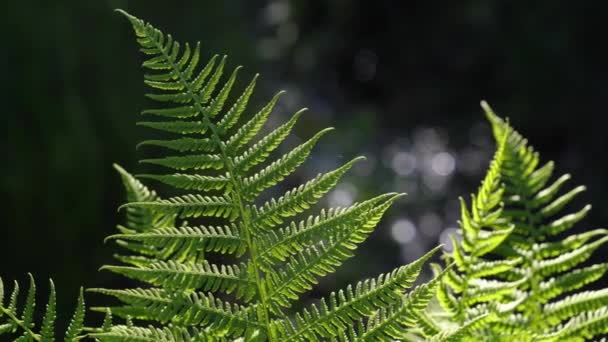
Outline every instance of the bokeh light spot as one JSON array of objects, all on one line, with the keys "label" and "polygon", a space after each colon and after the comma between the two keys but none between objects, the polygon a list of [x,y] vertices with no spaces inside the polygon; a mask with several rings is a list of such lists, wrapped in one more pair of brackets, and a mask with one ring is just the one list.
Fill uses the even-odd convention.
[{"label": "bokeh light spot", "polygon": [[396,173],[400,176],[406,176],[411,174],[415,171],[417,162],[416,158],[413,154],[406,152],[398,152],[394,154],[394,155],[391,161],[391,167],[395,173]]},{"label": "bokeh light spot", "polygon": [[396,220],[393,224],[391,228],[391,235],[395,241],[401,244],[406,244],[411,242],[415,239],[416,235],[416,228],[414,224],[408,219],[404,218],[401,218]]},{"label": "bokeh light spot", "polygon": [[434,155],[431,161],[431,169],[437,174],[441,176],[447,176],[451,174],[455,170],[456,162],[454,157],[450,153],[446,152],[441,152]]},{"label": "bokeh light spot", "polygon": [[357,190],[356,190],[355,186],[349,183],[342,183],[332,191],[329,195],[329,205],[332,207],[346,207],[351,205],[354,201],[357,194]]}]

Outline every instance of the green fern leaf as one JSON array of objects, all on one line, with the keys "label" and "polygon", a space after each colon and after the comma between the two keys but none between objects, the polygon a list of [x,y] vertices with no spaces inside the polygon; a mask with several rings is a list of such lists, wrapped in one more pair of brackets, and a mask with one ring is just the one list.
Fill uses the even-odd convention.
[{"label": "green fern leaf", "polygon": [[[29,286],[24,301],[20,305],[19,294],[19,283],[16,281],[7,304],[4,300],[4,285],[2,279],[0,279],[0,335],[5,335],[12,336],[14,341],[26,341],[30,342],[37,341],[55,341],[56,301],[54,283],[50,280],[50,292],[48,302],[41,324],[38,327],[35,320],[36,294],[36,285],[32,275],[28,273],[29,281]],[[84,338],[84,335],[80,335],[83,329],[81,320],[79,325],[71,324],[66,335],[66,341],[75,341]],[[79,303],[82,308],[82,314],[84,314],[84,300],[81,295]]]},{"label": "green fern leaf", "polygon": [[[239,66],[226,78],[227,58],[214,56],[202,67],[200,45],[182,44],[143,21],[121,11],[131,23],[142,51],[146,56],[144,82],[157,91],[146,96],[157,104],[141,113],[154,118],[138,124],[176,136],[143,141],[139,146],[158,146],[161,155],[140,162],[180,171],[167,174],[150,172],[139,177],[163,183],[182,192],[161,198],[121,168],[117,167],[130,194],[127,203],[121,207],[128,214],[128,223],[109,238],[125,249],[116,259],[127,265],[105,266],[101,268],[147,284],[147,288],[90,290],[114,298],[122,304],[111,307],[111,312],[127,322],[123,325],[106,325],[90,335],[101,341],[178,341],[192,339],[215,340],[279,341],[293,337],[338,339],[346,333],[358,337],[355,327],[364,335],[363,323],[372,320],[378,336],[391,336],[396,328],[413,329],[434,285],[422,285],[409,296],[404,296],[432,252],[412,264],[332,294],[329,300],[296,316],[294,326],[282,310],[315,285],[318,278],[335,271],[373,231],[383,215],[400,195],[390,193],[343,208],[322,209],[316,216],[306,213],[334,188],[347,171],[361,158],[356,158],[335,170],[321,174],[304,184],[259,204],[261,193],[289,177],[306,161],[318,142],[331,128],[322,130],[272,161],[269,157],[286,141],[302,112],[296,112],[287,122],[259,137],[283,91],[278,93],[246,121],[246,110],[259,75],[237,96]],[[141,327],[139,321],[156,321],[160,328]],[[490,245],[501,238],[501,231],[484,239]],[[210,221],[191,225],[183,219],[206,220]],[[107,308],[92,309],[107,312]],[[338,332],[337,327],[348,328]]]},{"label": "green fern leaf", "polygon": [[[551,161],[541,166],[539,155],[520,134],[513,130],[507,122],[497,116],[486,103],[481,103],[491,124],[501,157],[499,161],[495,159],[485,180],[493,179],[494,188],[481,185],[486,192],[473,197],[472,215],[465,209],[462,216],[463,238],[461,246],[457,246],[451,256],[462,273],[456,277],[449,274],[444,277],[445,286],[440,286],[438,292],[439,300],[454,321],[462,324],[471,317],[487,314],[498,314],[500,320],[490,323],[481,330],[472,332],[471,339],[496,337],[526,341],[585,341],[605,332],[605,311],[607,298],[605,290],[571,293],[601,278],[608,271],[605,263],[580,268],[594,253],[608,242],[607,229],[596,229],[577,234],[566,235],[569,230],[586,216],[592,206],[587,205],[573,213],[561,214],[577,195],[586,189],[582,185],[559,195],[570,176],[565,175],[550,183],[555,166]],[[491,243],[475,254],[475,249],[482,245],[475,238],[491,237]],[[492,211],[492,206],[501,205],[489,218],[475,213]],[[480,235],[479,228],[489,223],[492,230]],[[498,192],[498,180],[505,185]],[[483,211],[479,210],[484,202],[489,203]],[[495,305],[482,304],[493,301],[501,304]],[[496,224],[511,226],[497,229]]]}]

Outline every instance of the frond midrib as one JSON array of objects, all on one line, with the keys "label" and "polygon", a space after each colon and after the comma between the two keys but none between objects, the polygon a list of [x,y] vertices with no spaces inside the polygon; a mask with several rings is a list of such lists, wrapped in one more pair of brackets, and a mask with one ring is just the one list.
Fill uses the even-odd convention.
[{"label": "frond midrib", "polygon": [[269,316],[269,308],[263,283],[259,273],[261,269],[257,261],[257,253],[256,244],[253,243],[252,236],[250,229],[252,222],[249,212],[245,207],[241,195],[243,188],[241,177],[236,173],[231,159],[228,155],[224,145],[221,141],[217,127],[213,124],[199,99],[194,93],[190,83],[186,81],[182,72],[177,66],[173,58],[157,40],[153,40],[154,44],[164,57],[170,64],[173,71],[179,76],[179,80],[183,85],[196,109],[202,116],[204,123],[210,128],[212,139],[217,145],[220,150],[222,160],[226,166],[229,178],[233,186],[232,197],[237,203],[240,216],[243,221],[243,230],[253,266],[257,291],[261,304],[263,310],[261,319],[264,323],[269,340],[272,341]]},{"label": "frond midrib", "polygon": [[[530,254],[525,254],[521,255],[525,261],[522,265],[525,274],[530,274],[527,281],[531,294],[527,299],[525,305],[532,310],[530,324],[533,330],[537,329],[540,330],[544,325],[542,318],[542,306],[536,299],[540,294],[540,286],[542,279],[533,272],[533,265],[539,258],[539,254],[537,250],[532,250]],[[520,196],[520,203],[523,204],[523,211],[525,214],[525,224],[531,227],[535,227],[539,223],[532,204],[535,194],[529,192],[527,188],[521,187],[526,181],[521,176],[525,170],[522,166],[520,161],[516,165],[517,172],[512,175],[506,175],[504,179],[510,179],[515,191],[514,193]],[[518,154],[521,148],[530,153],[529,148],[526,144],[518,145],[516,150],[510,143],[507,143],[512,158],[519,160],[520,156]],[[509,135],[503,139],[509,141],[510,138],[516,137],[520,138],[519,133],[512,129],[506,129],[503,134]],[[540,235],[539,229],[532,228],[530,238],[533,239],[533,243],[537,243]]]}]

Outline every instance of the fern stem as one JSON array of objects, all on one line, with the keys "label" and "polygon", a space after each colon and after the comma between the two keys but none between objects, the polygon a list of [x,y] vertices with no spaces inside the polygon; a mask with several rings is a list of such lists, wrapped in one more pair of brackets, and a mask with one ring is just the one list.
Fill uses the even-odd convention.
[{"label": "fern stem", "polygon": [[5,314],[27,333],[29,335],[36,341],[40,341],[40,337],[39,335],[34,333],[31,329],[24,324],[22,320],[20,320],[9,310],[1,306],[0,305],[0,310],[1,310],[3,314]]},{"label": "fern stem", "polygon": [[243,224],[245,236],[253,267],[258,293],[262,308],[262,312],[258,312],[258,319],[263,322],[266,329],[266,335],[269,341],[273,341],[271,334],[269,315],[269,308],[264,284],[260,274],[261,269],[258,263],[258,255],[256,246],[253,241],[250,228],[253,223],[249,211],[245,206],[241,194],[243,190],[242,180],[235,171],[232,160],[228,155],[226,151],[225,146],[222,142],[216,126],[212,122],[204,110],[199,98],[195,94],[190,83],[185,78],[182,71],[177,67],[176,63],[172,57],[164,48],[161,44],[154,40],[156,46],[166,60],[170,62],[171,67],[187,90],[187,93],[194,105],[197,112],[201,113],[204,124],[210,129],[212,139],[217,145],[220,150],[221,156],[229,174],[229,178],[233,186],[232,198],[238,205]]}]

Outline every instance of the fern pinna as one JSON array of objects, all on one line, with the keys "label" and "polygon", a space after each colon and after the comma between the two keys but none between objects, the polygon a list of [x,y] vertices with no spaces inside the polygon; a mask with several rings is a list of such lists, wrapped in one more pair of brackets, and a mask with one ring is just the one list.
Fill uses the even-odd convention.
[{"label": "fern pinna", "polygon": [[[184,334],[203,334],[202,340],[242,338],[246,340],[271,341],[324,340],[331,339],[371,341],[396,339],[413,332],[417,315],[431,298],[437,279],[405,296],[405,290],[412,286],[425,262],[434,254],[435,249],[411,264],[336,292],[291,317],[286,317],[286,310],[322,276],[335,271],[371,233],[385,212],[400,195],[391,192],[346,208],[331,208],[299,220],[296,216],[317,203],[360,158],[356,158],[335,170],[320,175],[277,198],[256,205],[260,194],[294,172],[306,159],[319,139],[331,129],[326,129],[272,162],[266,162],[270,155],[289,134],[303,111],[298,112],[286,123],[252,143],[267,120],[281,92],[247,121],[239,125],[257,80],[257,75],[228,109],[224,110],[240,68],[234,70],[217,92],[227,59],[213,56],[204,67],[199,68],[200,46],[181,45],[171,37],[139,19],[121,11],[131,22],[143,53],[150,57],[142,65],[155,73],[145,75],[145,84],[160,91],[146,96],[167,106],[146,110],[142,113],[159,119],[138,123],[143,126],[178,135],[176,139],[143,141],[140,145],[159,146],[175,153],[166,157],[141,161],[177,170],[169,174],[145,174],[138,178],[155,180],[189,193],[171,198],[161,198],[119,167],[129,193],[129,203],[123,206],[127,211],[128,225],[120,228],[120,233],[109,238],[117,242],[129,252],[117,258],[127,265],[103,267],[108,270],[148,284],[148,287],[129,289],[92,289],[118,298],[124,305],[110,308],[113,315],[145,321],[161,322],[179,341]],[[140,328],[128,323],[91,335],[102,340],[126,340],[159,336],[159,328]],[[183,220],[207,217],[216,224],[192,225]],[[212,263],[217,253],[232,256],[233,263]],[[442,334],[440,340],[450,338],[454,334]]]},{"label": "fern pinna", "polygon": [[[553,161],[540,166],[540,157],[521,135],[512,129],[509,124],[495,114],[486,103],[482,103],[498,144],[498,151],[479,193],[472,201],[472,214],[463,206],[462,224],[463,240],[461,245],[457,244],[451,256],[455,261],[460,272],[449,272],[438,291],[438,298],[457,323],[470,314],[490,313],[500,318],[476,331],[470,338],[490,340],[506,339],[526,341],[586,341],[608,332],[608,289],[580,292],[582,287],[601,278],[608,269],[607,263],[581,266],[600,247],[608,241],[608,229],[596,229],[577,234],[568,234],[568,230],[585,217],[590,209],[588,205],[572,213],[560,214],[573,198],[585,189],[581,185],[560,195],[560,190],[571,176],[565,175],[550,182],[554,167]],[[489,271],[478,273],[480,267]],[[488,238],[495,240],[487,245]]]},{"label": "fern pinna", "polygon": [[[36,297],[36,285],[33,277],[30,273],[29,278],[29,286],[25,296],[24,302],[20,304],[20,290],[19,283],[15,280],[13,288],[8,297],[4,296],[10,292],[5,292],[4,283],[0,277],[0,335],[10,336],[14,338],[14,341],[27,342],[39,341],[44,342],[50,342],[55,341],[56,301],[56,295],[54,283],[50,280],[50,287],[48,300],[40,326],[37,327],[35,321]],[[82,339],[85,335],[83,332],[83,327],[85,312],[85,307],[83,294],[81,289],[78,299],[75,311],[68,327],[64,335],[64,341],[69,342],[74,342]]]}]

